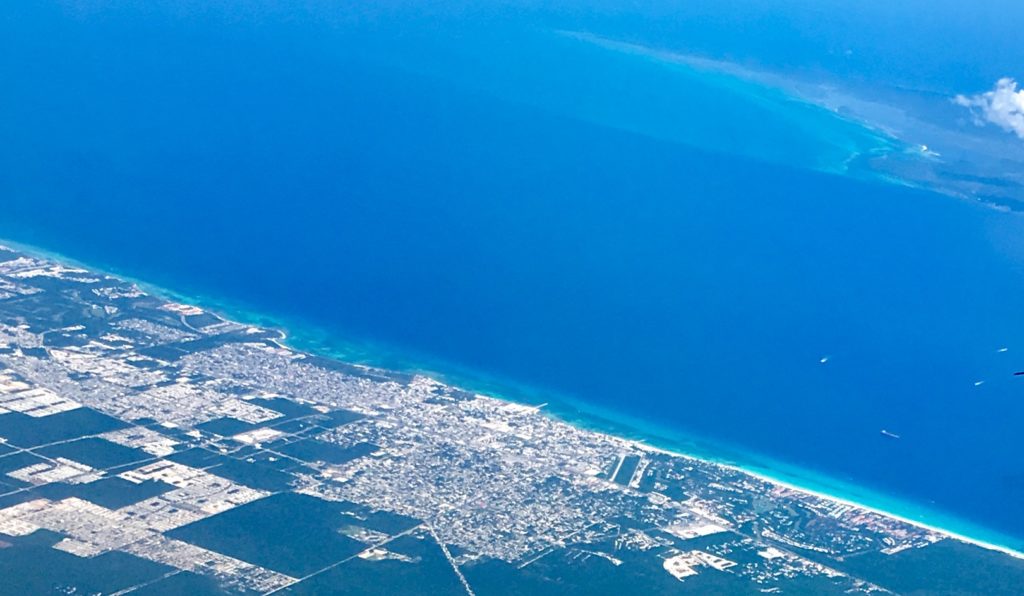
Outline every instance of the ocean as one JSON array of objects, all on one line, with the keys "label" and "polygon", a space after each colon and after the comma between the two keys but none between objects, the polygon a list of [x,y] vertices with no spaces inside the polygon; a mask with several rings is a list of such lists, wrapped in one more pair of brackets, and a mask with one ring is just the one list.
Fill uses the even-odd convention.
[{"label": "ocean", "polygon": [[912,155],[913,145],[760,81],[581,39],[572,18],[520,10],[509,20],[466,6],[440,16],[426,9],[332,12],[317,2],[298,15],[265,4],[259,10],[156,2],[146,7],[75,5],[23,8],[1,24],[0,151],[0,237],[40,247],[189,296],[239,317],[265,317],[284,325],[298,345],[392,367],[427,369],[485,391],[550,404],[557,414],[763,470],[810,485],[886,503],[901,513],[1019,549],[1024,542],[1022,438],[1024,323],[1018,303],[1024,281],[1024,221],[1019,216],[896,179],[871,165],[875,157]]}]

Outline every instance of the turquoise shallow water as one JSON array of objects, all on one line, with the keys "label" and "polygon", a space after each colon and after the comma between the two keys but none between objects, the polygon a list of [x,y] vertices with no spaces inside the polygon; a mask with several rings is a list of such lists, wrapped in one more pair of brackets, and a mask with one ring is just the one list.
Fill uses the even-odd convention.
[{"label": "turquoise shallow water", "polygon": [[682,143],[784,165],[867,178],[879,178],[884,174],[862,167],[868,157],[903,152],[908,148],[900,140],[796,96],[787,89],[758,80],[756,74],[727,63],[719,63],[582,32],[531,29],[511,32],[497,42],[489,31],[460,31],[458,43],[423,34],[407,34],[399,51],[389,43],[366,41],[362,49],[384,64],[448,80],[461,87],[615,129],[627,131],[675,143]]},{"label": "turquoise shallow water", "polygon": [[1019,458],[1024,407],[1017,371],[1024,332],[1018,299],[1024,278],[1021,218],[923,190],[881,182],[849,157],[878,148],[878,134],[763,88],[692,70],[683,72],[507,21],[462,16],[420,27],[419,15],[337,19],[184,11],[156,4],[90,12],[35,8],[0,24],[0,38],[17,51],[0,53],[5,80],[0,152],[1,236],[51,249],[183,293],[236,314],[261,313],[287,323],[297,347],[337,350],[342,337],[363,348],[341,352],[389,366],[424,367],[509,395],[555,395],[565,418],[582,409],[721,458],[798,470],[803,480],[895,500],[918,512],[939,511],[1010,537],[1024,537],[1024,465]]}]

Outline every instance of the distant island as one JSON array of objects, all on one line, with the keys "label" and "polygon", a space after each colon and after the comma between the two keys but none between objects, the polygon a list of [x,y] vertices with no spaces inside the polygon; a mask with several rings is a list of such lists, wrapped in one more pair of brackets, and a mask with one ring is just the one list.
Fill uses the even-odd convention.
[{"label": "distant island", "polygon": [[378,369],[293,350],[275,330],[235,322],[196,306],[171,302],[104,273],[5,247],[0,248],[0,580],[0,593],[209,594],[471,594],[734,593],[831,594],[908,593],[1017,594],[1024,581],[1021,554],[726,466],[567,424],[533,407],[465,391],[423,375]]}]

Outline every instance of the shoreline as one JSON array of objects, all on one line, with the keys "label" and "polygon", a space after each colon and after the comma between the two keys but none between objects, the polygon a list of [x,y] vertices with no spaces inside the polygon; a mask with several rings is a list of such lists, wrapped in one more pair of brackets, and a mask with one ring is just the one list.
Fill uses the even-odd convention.
[{"label": "shoreline", "polygon": [[[1020,541],[969,521],[864,487],[851,484],[808,469],[726,447],[723,451],[737,453],[736,458],[723,458],[700,448],[700,438],[686,437],[681,440],[662,437],[667,433],[652,431],[645,434],[642,423],[612,423],[612,425],[632,430],[639,438],[627,437],[615,430],[588,423],[591,420],[604,420],[604,416],[592,415],[582,410],[583,417],[571,419],[555,414],[555,418],[572,425],[622,439],[645,451],[710,463],[786,489],[846,505],[889,518],[956,540],[1024,560],[1024,550],[1007,544]],[[698,446],[697,450],[685,449],[686,444]],[[917,514],[896,512],[914,510]],[[929,517],[940,518],[936,521],[926,521]],[[763,464],[753,462],[758,459],[765,460]],[[981,536],[997,534],[1000,538]],[[709,442],[709,449],[715,449],[714,444]]]},{"label": "shoreline", "polygon": [[[830,477],[825,474],[724,445],[678,430],[659,428],[652,422],[550,391],[496,378],[443,363],[418,362],[411,354],[376,346],[372,343],[351,341],[311,324],[258,312],[238,302],[200,295],[189,295],[140,280],[109,267],[95,266],[53,251],[16,241],[0,238],[0,243],[25,253],[102,273],[136,285],[145,292],[163,299],[193,304],[217,314],[226,320],[272,328],[281,333],[280,342],[291,349],[345,362],[411,374],[422,374],[450,385],[506,402],[538,406],[541,414],[575,427],[615,438],[646,451],[701,461],[726,468],[783,488],[846,505],[889,518],[962,542],[1024,560],[1024,541],[943,512]],[[969,534],[999,536],[987,539],[973,537]],[[921,518],[940,517],[934,524]],[[856,493],[852,496],[838,496],[835,489],[847,494]],[[1021,551],[1004,543],[1019,543]],[[895,513],[894,510],[912,510],[916,513]],[[942,525],[962,528],[955,531]],[[540,404],[540,396],[549,401]],[[290,332],[294,326],[301,331]]]}]

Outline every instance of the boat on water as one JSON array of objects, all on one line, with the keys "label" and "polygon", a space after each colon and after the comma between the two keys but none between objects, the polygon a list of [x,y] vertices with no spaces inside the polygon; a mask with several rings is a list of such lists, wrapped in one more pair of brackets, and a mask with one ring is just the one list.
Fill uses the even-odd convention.
[{"label": "boat on water", "polygon": [[893,439],[901,439],[900,435],[897,434],[889,431],[885,429],[883,429],[880,431],[882,435]]}]

